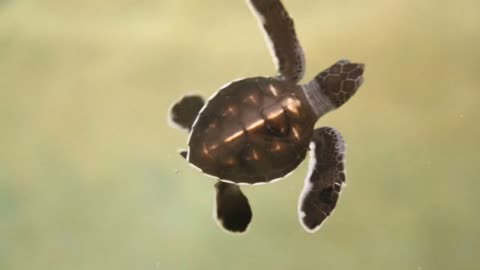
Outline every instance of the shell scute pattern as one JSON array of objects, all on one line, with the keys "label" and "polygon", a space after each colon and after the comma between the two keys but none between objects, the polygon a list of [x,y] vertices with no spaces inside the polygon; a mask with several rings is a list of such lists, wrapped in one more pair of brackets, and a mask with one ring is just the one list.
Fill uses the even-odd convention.
[{"label": "shell scute pattern", "polygon": [[189,142],[189,161],[204,172],[220,179],[244,183],[266,182],[283,176],[298,166],[305,156],[313,130],[313,124],[316,119],[311,109],[304,105],[305,101],[298,95],[297,86],[276,79],[259,77],[253,79],[237,81],[223,89],[207,103],[206,108],[201,112],[198,120],[194,125]]}]

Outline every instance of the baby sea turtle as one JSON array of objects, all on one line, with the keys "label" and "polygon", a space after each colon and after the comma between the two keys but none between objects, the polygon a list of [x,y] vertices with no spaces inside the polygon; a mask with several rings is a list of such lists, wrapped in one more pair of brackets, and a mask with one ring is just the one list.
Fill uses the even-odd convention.
[{"label": "baby sea turtle", "polygon": [[222,226],[228,231],[237,232],[245,231],[253,216],[248,200],[241,190],[238,184],[249,184],[268,183],[283,177],[292,171],[304,160],[307,150],[311,152],[309,170],[298,206],[300,222],[308,232],[312,232],[318,229],[322,223],[331,213],[335,207],[345,178],[345,143],[339,131],[330,127],[314,128],[316,121],[325,114],[339,107],[352,97],[363,82],[364,65],[346,60],[340,60],[319,74],[310,82],[304,85],[298,85],[305,71],[305,64],[303,51],[297,39],[293,21],[279,0],[249,0],[248,3],[265,31],[267,40],[271,45],[273,58],[278,68],[279,75],[275,77],[258,77],[236,80],[224,86],[205,103],[201,96],[194,95],[186,96],[174,104],[170,112],[172,122],[189,131],[188,149],[179,152],[190,164],[216,179],[216,215]]}]

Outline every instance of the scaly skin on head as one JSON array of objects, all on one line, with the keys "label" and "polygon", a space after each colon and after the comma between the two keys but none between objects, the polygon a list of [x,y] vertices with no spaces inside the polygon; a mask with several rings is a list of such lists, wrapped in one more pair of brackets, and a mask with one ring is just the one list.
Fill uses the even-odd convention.
[{"label": "scaly skin on head", "polygon": [[310,104],[317,115],[319,117],[326,113],[339,107],[351,98],[356,92],[363,82],[364,64],[356,63],[352,63],[347,60],[341,60],[320,73],[309,83],[303,86],[305,94],[309,100]]}]

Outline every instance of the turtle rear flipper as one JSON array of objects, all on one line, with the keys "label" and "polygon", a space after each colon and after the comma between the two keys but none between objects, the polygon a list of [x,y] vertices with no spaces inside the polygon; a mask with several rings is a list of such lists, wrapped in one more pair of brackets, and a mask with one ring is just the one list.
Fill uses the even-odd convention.
[{"label": "turtle rear flipper", "polygon": [[304,188],[299,203],[299,217],[301,223],[308,232],[313,232],[317,230],[325,219],[331,214],[335,207],[341,191],[342,186],[345,181],[345,143],[340,133],[335,129],[328,127],[324,127],[314,131],[311,146],[311,157],[309,167],[309,173],[306,178]]},{"label": "turtle rear flipper", "polygon": [[225,229],[231,232],[244,232],[247,228],[252,218],[252,212],[247,197],[242,192],[238,185],[218,181],[215,186],[217,192],[216,197],[216,216],[221,226]]},{"label": "turtle rear flipper", "polygon": [[249,4],[261,23],[266,34],[267,41],[270,46],[271,52],[278,70],[282,78],[291,82],[296,83],[302,79],[305,69],[305,60],[303,50],[298,41],[295,30],[293,21],[284,7],[280,0],[247,0]]},{"label": "turtle rear flipper", "polygon": [[[243,193],[238,185],[219,181],[215,184],[216,196],[216,202],[215,215],[221,226],[227,231],[240,233],[245,232],[252,219],[252,211],[247,197]],[[188,152],[185,150],[180,150],[180,155],[186,159]]]},{"label": "turtle rear flipper", "polygon": [[188,96],[184,96],[181,100],[177,102],[171,107],[170,112],[170,120],[181,128],[188,130],[190,130],[199,112],[204,105],[204,101],[202,97],[197,95],[190,95]]}]

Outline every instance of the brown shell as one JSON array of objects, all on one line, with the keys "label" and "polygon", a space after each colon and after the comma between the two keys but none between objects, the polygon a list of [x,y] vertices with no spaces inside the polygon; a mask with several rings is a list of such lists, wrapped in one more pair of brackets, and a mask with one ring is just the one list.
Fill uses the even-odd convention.
[{"label": "brown shell", "polygon": [[299,86],[283,81],[272,78],[257,77],[236,81],[226,86],[210,99],[198,116],[191,133],[188,144],[189,148],[188,159],[190,163],[199,168],[205,173],[223,180],[228,180],[238,183],[252,183],[265,182],[282,177],[297,167],[304,158],[311,138],[316,118]]}]

